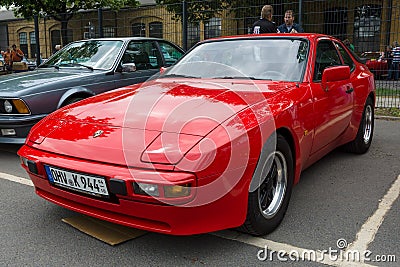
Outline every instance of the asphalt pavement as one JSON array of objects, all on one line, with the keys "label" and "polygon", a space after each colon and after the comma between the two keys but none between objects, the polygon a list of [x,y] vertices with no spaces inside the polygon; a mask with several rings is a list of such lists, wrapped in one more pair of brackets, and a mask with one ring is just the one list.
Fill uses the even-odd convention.
[{"label": "asphalt pavement", "polygon": [[[279,228],[268,236],[254,237],[231,230],[226,230],[213,233],[189,236],[172,236],[153,233],[149,233],[116,246],[111,246],[81,232],[61,221],[64,218],[73,216],[77,214],[48,202],[36,196],[27,176],[20,166],[16,152],[19,146],[0,145],[0,266],[206,266],[280,266],[284,265],[307,266],[371,266],[399,266],[400,258],[400,202],[399,198],[400,186],[400,121],[376,120],[374,139],[369,152],[363,155],[348,154],[338,149],[329,154],[302,173],[300,183],[295,186],[287,214]],[[363,260],[350,261],[345,256],[363,254]]]}]

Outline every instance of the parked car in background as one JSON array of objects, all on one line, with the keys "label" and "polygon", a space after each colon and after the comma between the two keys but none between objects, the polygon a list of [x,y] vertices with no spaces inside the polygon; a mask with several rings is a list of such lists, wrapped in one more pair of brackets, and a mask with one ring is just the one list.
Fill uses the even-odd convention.
[{"label": "parked car in background", "polygon": [[25,56],[22,60],[22,62],[25,62],[27,66],[27,70],[34,70],[37,66],[36,61],[30,60],[28,60]]},{"label": "parked car in background", "polygon": [[388,74],[388,66],[386,58],[384,58],[384,53],[382,52],[364,52],[361,54],[361,58],[365,58],[366,60],[366,64],[369,69],[374,75],[376,79],[383,79],[387,78]]},{"label": "parked car in background", "polygon": [[[31,127],[41,119],[50,113],[59,108],[83,99],[109,90],[145,81],[154,74],[159,72],[160,68],[169,66],[179,59],[184,52],[181,48],[165,40],[154,38],[146,38],[137,37],[133,38],[92,39],[73,42],[63,48],[43,63],[33,71],[0,76],[0,143],[23,143]],[[162,53],[163,49],[174,52],[175,57],[173,61],[169,58],[166,60]]]},{"label": "parked car in background", "polygon": [[16,73],[25,72],[29,70],[28,64],[26,59],[24,58],[19,62],[14,62],[13,61],[12,66],[8,73]]},{"label": "parked car in background", "polygon": [[37,194],[47,200],[80,213],[128,226],[166,234],[189,235],[236,227],[252,235],[264,235],[274,230],[281,222],[288,207],[293,185],[297,183],[303,170],[337,147],[344,145],[348,151],[361,154],[367,152],[372,141],[374,126],[375,85],[373,75],[359,59],[350,54],[342,42],[332,37],[318,34],[264,34],[210,39],[199,43],[174,65],[146,82],[107,92],[68,106],[53,113],[34,126],[19,154],[23,168],[28,172]]},{"label": "parked car in background", "polygon": [[[14,72],[22,72],[35,69],[36,67],[36,63],[26,59],[24,56],[20,64],[18,61],[17,65],[19,65],[15,68]],[[12,70],[10,69],[7,70],[4,62],[4,58],[1,54],[0,57],[0,72],[3,74],[7,74],[12,73]]]},{"label": "parked car in background", "polygon": [[[20,63],[17,63],[18,66],[14,69],[14,72],[22,72],[30,70],[34,70],[36,67],[37,66],[36,61],[27,59],[25,56],[24,56]],[[4,73],[12,73],[13,69],[12,71],[11,69],[7,71],[5,68],[5,66],[4,59],[2,55],[0,55],[0,72]]]}]

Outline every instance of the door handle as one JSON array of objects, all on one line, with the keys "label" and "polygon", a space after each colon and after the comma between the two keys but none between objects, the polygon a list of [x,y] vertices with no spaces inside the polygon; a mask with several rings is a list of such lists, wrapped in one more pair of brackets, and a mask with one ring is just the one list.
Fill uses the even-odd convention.
[{"label": "door handle", "polygon": [[352,88],[348,87],[346,88],[348,88],[345,92],[348,94],[352,93],[354,90],[354,88],[350,87]]}]

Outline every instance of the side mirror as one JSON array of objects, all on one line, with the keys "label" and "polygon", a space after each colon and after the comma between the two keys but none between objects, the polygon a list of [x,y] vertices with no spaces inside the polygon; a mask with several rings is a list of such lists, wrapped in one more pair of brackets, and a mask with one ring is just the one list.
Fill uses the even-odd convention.
[{"label": "side mirror", "polygon": [[323,72],[322,79],[322,83],[339,81],[344,80],[350,79],[350,67],[346,65],[347,66],[338,66],[330,67],[326,68]]},{"label": "side mirror", "polygon": [[326,91],[330,90],[329,89],[328,83],[331,82],[341,81],[350,79],[350,67],[346,65],[347,66],[341,66],[329,67],[324,70],[322,76],[322,82],[321,80],[322,88]]},{"label": "side mirror", "polygon": [[122,66],[122,72],[135,72],[137,70],[136,67],[135,63],[124,63],[126,64],[121,64]]}]

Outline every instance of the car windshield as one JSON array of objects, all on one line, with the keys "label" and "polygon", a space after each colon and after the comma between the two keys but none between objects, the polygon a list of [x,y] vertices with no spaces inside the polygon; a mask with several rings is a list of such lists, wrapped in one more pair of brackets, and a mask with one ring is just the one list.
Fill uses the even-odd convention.
[{"label": "car windshield", "polygon": [[362,58],[373,59],[379,59],[381,57],[381,53],[379,52],[366,52],[361,55]]},{"label": "car windshield", "polygon": [[165,72],[163,77],[173,76],[177,77],[206,78],[241,79],[245,78],[257,80],[272,80],[301,82],[306,65],[308,50],[308,42],[303,39],[277,38],[258,39],[242,39],[217,41],[207,42],[199,45],[192,50],[177,63]]},{"label": "car windshield", "polygon": [[74,42],[61,50],[40,66],[41,68],[46,67],[85,67],[91,69],[110,69],[117,57],[119,51],[123,45],[123,41],[113,40],[90,40],[88,41]]}]

